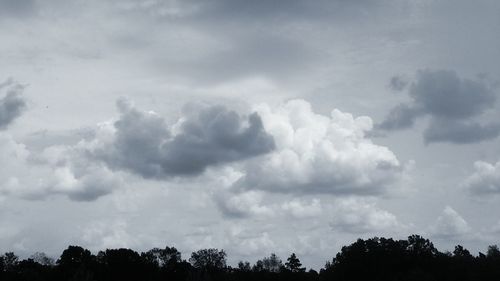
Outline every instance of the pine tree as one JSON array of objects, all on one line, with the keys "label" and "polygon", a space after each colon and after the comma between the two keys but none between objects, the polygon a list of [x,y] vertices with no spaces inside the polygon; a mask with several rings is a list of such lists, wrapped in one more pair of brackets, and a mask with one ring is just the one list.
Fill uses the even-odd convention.
[{"label": "pine tree", "polygon": [[305,272],[305,268],[301,267],[302,265],[300,261],[296,256],[295,253],[291,253],[293,254],[288,258],[286,264],[285,262],[285,267],[292,272]]}]

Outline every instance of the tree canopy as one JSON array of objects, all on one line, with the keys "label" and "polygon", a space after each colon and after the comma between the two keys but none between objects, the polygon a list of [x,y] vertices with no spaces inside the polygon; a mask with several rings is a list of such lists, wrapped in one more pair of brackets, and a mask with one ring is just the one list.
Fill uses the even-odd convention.
[{"label": "tree canopy", "polygon": [[325,281],[329,280],[346,281],[366,280],[375,281],[439,280],[449,281],[476,280],[487,281],[500,280],[500,251],[497,245],[490,245],[485,252],[475,256],[461,245],[457,245],[452,252],[440,252],[431,241],[417,235],[413,235],[404,240],[395,240],[391,238],[381,238],[359,239],[353,243],[344,247],[318,272],[312,269],[307,272],[296,253],[290,255],[284,264],[279,256],[273,253],[257,261],[253,265],[247,261],[240,261],[235,268],[228,265],[226,251],[214,248],[201,249],[192,253],[188,261],[182,259],[181,253],[174,247],[154,248],[140,253],[126,248],[101,250],[96,255],[80,246],[70,246],[64,250],[56,262],[44,253],[38,252],[26,259],[20,259],[14,252],[7,252],[0,256],[0,280],[5,281],[29,280],[40,281],[90,281],[147,281],[164,280],[249,281],[256,280],[260,281],[275,280],[298,281]]}]

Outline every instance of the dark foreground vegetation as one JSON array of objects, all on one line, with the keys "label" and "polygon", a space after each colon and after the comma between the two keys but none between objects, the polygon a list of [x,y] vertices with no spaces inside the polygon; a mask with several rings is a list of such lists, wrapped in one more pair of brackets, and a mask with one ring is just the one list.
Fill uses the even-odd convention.
[{"label": "dark foreground vegetation", "polygon": [[188,260],[183,260],[180,254],[175,247],[156,248],[140,253],[127,249],[108,249],[95,255],[80,246],[69,246],[56,261],[41,253],[37,253],[27,259],[21,260],[13,253],[9,252],[0,257],[0,280],[27,280],[31,281],[44,280],[70,280],[77,281],[84,280],[109,281],[118,280],[122,281],[133,280],[141,281],[156,280],[207,280],[222,281],[227,280],[244,281],[257,280],[261,281],[272,280],[302,281],[325,280],[365,280],[373,281],[382,280],[386,281],[397,280],[407,281],[416,280],[420,281],[431,280],[500,280],[500,252],[497,246],[489,246],[486,253],[474,256],[459,244],[452,253],[438,251],[428,239],[414,235],[405,240],[396,240],[383,238],[361,239],[348,246],[344,246],[339,253],[318,272],[314,270],[307,271],[294,253],[283,262],[274,254],[260,260],[253,264],[241,261],[236,268],[226,265],[226,254],[223,250],[213,249],[203,249],[192,253]]}]

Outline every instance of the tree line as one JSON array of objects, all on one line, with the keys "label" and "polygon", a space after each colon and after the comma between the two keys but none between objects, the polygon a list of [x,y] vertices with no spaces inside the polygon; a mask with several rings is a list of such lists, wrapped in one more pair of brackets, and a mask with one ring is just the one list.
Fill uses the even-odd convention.
[{"label": "tree line", "polygon": [[56,261],[43,253],[35,253],[31,257],[21,260],[11,251],[0,256],[0,280],[59,281],[127,281],[170,280],[243,281],[260,280],[314,281],[335,280],[341,281],[364,280],[376,281],[449,280],[500,280],[500,249],[495,245],[489,246],[486,252],[474,256],[466,249],[460,245],[456,246],[453,252],[441,252],[435,248],[431,241],[418,235],[413,235],[404,240],[395,240],[391,238],[380,238],[360,239],[348,246],[342,247],[340,251],[318,271],[304,268],[294,252],[283,262],[275,253],[252,264],[246,261],[240,261],[236,267],[227,266],[227,256],[225,250],[213,249],[202,249],[192,253],[187,260],[183,259],[180,252],[174,247],[156,248],[140,253],[130,249],[123,248],[100,251],[95,255],[80,246],[69,246]]}]

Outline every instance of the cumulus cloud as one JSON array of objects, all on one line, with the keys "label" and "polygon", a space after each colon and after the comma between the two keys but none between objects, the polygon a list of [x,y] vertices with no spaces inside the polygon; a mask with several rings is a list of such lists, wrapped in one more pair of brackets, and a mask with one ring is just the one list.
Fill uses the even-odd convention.
[{"label": "cumulus cloud", "polygon": [[314,113],[311,108],[310,104],[302,100],[292,100],[274,109],[267,105],[259,105],[256,110],[262,118],[265,129],[273,136],[276,143],[276,149],[267,155],[248,161],[245,167],[245,175],[233,187],[240,190],[261,190],[284,193],[301,193],[305,194],[316,193],[343,194],[381,194],[391,187],[397,184],[404,172],[404,168],[393,153],[388,148],[374,144],[371,140],[365,137],[365,133],[371,130],[372,122],[370,118],[364,116],[355,118],[350,114],[334,109],[329,117]]},{"label": "cumulus cloud", "polygon": [[114,221],[95,221],[81,228],[82,237],[82,241],[92,249],[97,250],[130,247],[137,246],[138,242],[137,238],[130,234],[129,235],[127,222],[123,220],[116,220]]},{"label": "cumulus cloud", "polygon": [[417,117],[423,113],[419,108],[414,108],[406,104],[399,104],[390,111],[385,120],[381,123],[376,125],[377,129],[387,130],[391,130],[404,129],[409,128],[413,126]]},{"label": "cumulus cloud", "polygon": [[4,130],[18,117],[19,117],[26,106],[26,102],[21,95],[24,88],[23,86],[16,83],[10,79],[0,84],[0,90],[6,89],[6,95],[2,98],[0,98],[0,130]]},{"label": "cumulus cloud", "polygon": [[450,206],[446,206],[443,211],[441,215],[436,219],[435,223],[431,226],[430,230],[432,235],[437,237],[446,238],[457,238],[470,233],[471,230],[467,222]]},{"label": "cumulus cloud", "polygon": [[316,217],[322,214],[322,207],[321,203],[319,199],[313,199],[309,202],[305,202],[299,199],[293,199],[293,200],[286,202],[281,205],[281,209],[295,218],[301,218]]},{"label": "cumulus cloud", "polygon": [[209,166],[232,162],[249,158],[270,152],[275,148],[273,137],[265,132],[261,119],[257,113],[243,116],[222,106],[212,106],[193,109],[184,112],[183,116],[173,126],[168,127],[164,119],[153,112],[141,112],[122,99],[117,105],[122,116],[114,124],[113,132],[103,141],[103,145],[95,147],[91,153],[114,169],[124,169],[140,175],[145,178],[154,178],[159,179],[174,176],[188,176],[201,174]]},{"label": "cumulus cloud", "polygon": [[[125,178],[131,173],[147,178],[160,179],[176,176],[189,176],[201,174],[207,167],[246,159],[267,153],[275,148],[273,137],[265,132],[261,119],[257,113],[243,116],[222,106],[197,106],[188,109],[175,124],[168,126],[163,118],[152,112],[143,112],[136,109],[125,100],[120,100],[117,105],[121,114],[116,122],[102,122],[94,131],[82,134],[80,140],[56,137],[62,143],[49,145],[40,140],[40,135],[31,140],[31,149],[17,142],[6,134],[0,136],[2,154],[0,160],[4,163],[9,163],[9,167],[0,171],[1,195],[14,195],[32,200],[43,199],[51,195],[62,194],[76,201],[92,201],[110,193],[117,188],[125,184]],[[233,215],[242,215],[241,206],[252,206],[260,200],[260,195],[251,192],[228,200],[226,210]],[[255,206],[250,212],[265,213],[267,208]]]},{"label": "cumulus cloud", "polygon": [[255,254],[260,253],[276,248],[276,244],[271,238],[267,232],[263,232],[263,233],[255,237],[241,238],[237,242],[237,247],[238,251],[247,255]]},{"label": "cumulus cloud", "polygon": [[33,200],[40,200],[56,194],[68,196],[73,201],[92,201],[104,195],[111,193],[114,189],[123,184],[122,175],[114,173],[102,164],[91,160],[85,156],[84,151],[77,146],[51,146],[40,152],[34,152],[28,149],[24,144],[18,143],[9,135],[4,134],[0,136],[0,163],[6,163],[0,174],[0,194],[6,196],[13,196]]},{"label": "cumulus cloud", "polygon": [[[437,142],[470,143],[496,138],[500,133],[500,123],[481,124],[476,119],[495,106],[497,96],[493,89],[482,80],[475,80],[459,77],[456,72],[447,70],[422,70],[417,73],[416,81],[409,86],[408,94],[412,101],[406,103],[402,103],[391,110],[385,120],[375,126],[379,130],[398,130],[412,127],[417,119],[421,117],[429,117],[429,124],[424,133],[424,140],[428,143]],[[398,81],[391,81],[391,85],[400,86]]]},{"label": "cumulus cloud", "polygon": [[493,164],[481,161],[475,161],[474,166],[475,172],[467,178],[464,183],[464,186],[468,189],[474,194],[482,196],[487,196],[491,195],[500,194],[500,162]]},{"label": "cumulus cloud", "polygon": [[97,163],[87,158],[83,151],[78,148],[64,147],[60,149],[56,147],[52,147],[44,151],[45,154],[55,153],[60,155],[52,155],[47,157],[57,161],[48,164],[50,165],[52,177],[48,177],[48,180],[40,180],[41,192],[48,194],[60,194],[67,195],[71,200],[80,201],[92,201],[110,193],[117,188],[125,184],[122,175],[114,172],[101,163]]},{"label": "cumulus cloud", "polygon": [[227,217],[242,218],[253,216],[265,216],[269,217],[276,213],[274,209],[269,206],[263,205],[262,201],[264,194],[263,192],[255,191],[250,191],[242,193],[238,194],[234,194],[225,192],[220,192],[216,194],[215,199],[217,205],[222,213]]},{"label": "cumulus cloud", "polygon": [[395,215],[387,211],[381,209],[376,206],[374,202],[364,199],[347,198],[349,199],[337,200],[331,212],[333,217],[332,220],[331,225],[334,230],[338,230],[342,232],[355,233],[370,233],[384,231],[393,231],[407,227],[400,223]]},{"label": "cumulus cloud", "polygon": [[0,194],[6,195],[15,192],[23,176],[19,175],[19,171],[21,171],[25,169],[26,162],[29,155],[29,152],[24,145],[18,143],[9,135],[0,132],[0,163],[2,163],[2,169],[0,169]]}]

